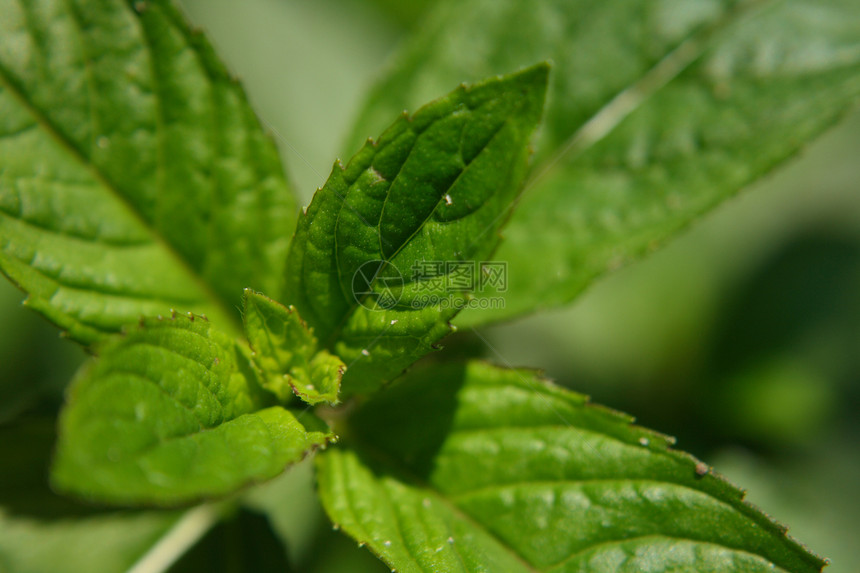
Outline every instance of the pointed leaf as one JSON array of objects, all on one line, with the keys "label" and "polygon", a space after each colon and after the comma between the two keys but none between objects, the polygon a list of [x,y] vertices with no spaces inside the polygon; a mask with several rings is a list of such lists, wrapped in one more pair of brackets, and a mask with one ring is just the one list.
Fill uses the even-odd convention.
[{"label": "pointed leaf", "polygon": [[497,232],[518,192],[528,156],[528,143],[541,114],[548,71],[545,64],[458,90],[395,122],[376,142],[368,142],[344,168],[338,163],[298,224],[288,259],[286,300],[295,305],[323,344],[348,364],[343,386],[346,392],[372,391],[432,349],[432,345],[449,332],[448,321],[466,301],[467,292],[451,291],[415,277],[415,265],[429,261],[442,264],[441,279],[454,272],[454,266],[473,267],[491,254],[498,241]]},{"label": "pointed leaf", "polygon": [[860,4],[854,0],[718,1],[662,0],[621,0],[615,3],[580,0],[470,0],[444,3],[400,53],[386,76],[373,90],[349,140],[348,150],[382,126],[392,112],[419,102],[451,82],[477,79],[540,59],[551,59],[556,66],[549,92],[545,126],[536,145],[536,158],[524,194],[505,231],[505,239],[494,258],[509,263],[505,293],[486,289],[484,297],[504,297],[504,305],[474,305],[457,318],[457,325],[485,323],[564,303],[576,296],[597,276],[648,253],[691,222],[796,153],[809,140],[838,120],[860,97]]},{"label": "pointed leaf", "polygon": [[331,437],[307,412],[300,419],[287,409],[271,405],[272,397],[260,387],[253,365],[240,347],[201,319],[177,318],[148,321],[102,349],[101,356],[85,368],[69,389],[68,402],[62,414],[52,477],[55,487],[77,495],[113,503],[131,504],[150,503],[165,505],[184,503],[204,497],[227,494],[251,482],[272,478]]},{"label": "pointed leaf", "polygon": [[294,393],[310,405],[325,402],[333,404],[338,403],[338,393],[345,366],[341,360],[325,351],[318,352],[317,341],[294,307],[286,307],[259,293],[246,289],[245,293],[244,316],[245,332],[252,348],[254,361],[264,374],[262,384],[283,402],[287,402]]},{"label": "pointed leaf", "polygon": [[27,303],[84,343],[90,343],[139,318],[177,309],[207,314],[224,328],[238,330],[235,310],[245,286],[280,294],[288,236],[294,220],[294,201],[286,185],[274,144],[263,134],[240,86],[226,72],[201,34],[192,33],[169,1],[17,0],[3,3],[0,21],[0,269],[29,294]]},{"label": "pointed leaf", "polygon": [[339,357],[333,355],[323,349],[315,355],[307,365],[307,370],[295,369],[292,374],[292,388],[294,393],[307,403],[313,405],[324,402],[334,405],[340,402],[338,396],[342,378],[346,371],[346,367]]},{"label": "pointed leaf", "polygon": [[742,500],[744,494],[688,455],[670,449],[671,439],[631,425],[630,417],[588,404],[584,397],[549,384],[528,371],[499,369],[480,362],[429,367],[409,374],[399,385],[378,395],[354,414],[341,432],[349,449],[336,448],[317,457],[320,493],[329,518],[400,573],[431,570],[458,571],[626,572],[641,571],[819,571],[824,563],[785,535],[785,529]]}]

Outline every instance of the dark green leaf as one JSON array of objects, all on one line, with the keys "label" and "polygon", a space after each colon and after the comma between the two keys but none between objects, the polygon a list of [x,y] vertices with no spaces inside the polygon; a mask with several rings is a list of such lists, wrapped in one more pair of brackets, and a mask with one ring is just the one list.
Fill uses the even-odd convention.
[{"label": "dark green leaf", "polygon": [[[497,232],[518,192],[528,157],[528,143],[541,115],[549,67],[539,65],[519,73],[460,88],[409,116],[404,114],[375,142],[368,142],[345,167],[338,164],[299,222],[288,260],[286,300],[297,307],[323,345],[348,363],[343,385],[346,392],[371,391],[430,350],[450,329],[447,321],[454,316],[469,294],[435,285],[460,268],[478,264],[491,254],[498,242]],[[430,280],[416,279],[416,264],[441,263],[443,268]]]},{"label": "dark green leaf", "polygon": [[223,328],[238,331],[238,316],[232,307],[239,303],[244,286],[280,294],[288,236],[294,220],[294,206],[274,146],[263,133],[240,86],[230,77],[201,35],[192,33],[169,1],[20,0],[3,3],[0,21],[0,269],[29,294],[27,304],[46,315],[76,339],[87,344],[143,316],[165,314],[171,308],[207,314]]},{"label": "dark green leaf", "polygon": [[60,435],[52,475],[53,484],[62,490],[93,499],[122,504],[153,503],[163,505],[184,503],[204,497],[227,494],[248,483],[272,478],[331,437],[308,412],[301,417],[281,407],[271,405],[273,397],[261,388],[252,361],[233,340],[210,327],[205,320],[180,317],[148,321],[100,351],[101,356],[86,366],[69,390],[68,402],[61,416]]},{"label": "dark green leaf", "polygon": [[[528,371],[499,369],[479,362],[431,367],[413,372],[397,386],[376,396],[352,416],[348,426],[339,430],[348,448],[331,450],[317,457],[322,501],[332,520],[398,571],[477,571],[616,572],[819,571],[824,563],[785,535],[785,529],[742,500],[744,494],[689,455],[670,449],[670,438],[633,426],[628,416],[588,404],[584,397],[551,385]],[[406,404],[422,404],[418,410]]]},{"label": "dark green leaf", "polygon": [[505,231],[506,239],[494,257],[508,263],[507,292],[485,291],[486,296],[503,296],[506,304],[478,310],[467,309],[458,319],[460,324],[483,323],[566,302],[583,290],[595,277],[653,249],[680,229],[797,152],[806,142],[831,125],[860,98],[860,3],[853,0],[720,1],[687,0],[598,2],[591,0],[471,0],[445,3],[399,55],[386,77],[374,88],[349,140],[349,149],[380,127],[392,112],[416,104],[451,82],[476,79],[542,59],[554,60],[555,70],[548,94],[546,121],[537,143],[536,159],[521,201]]},{"label": "dark green leaf", "polygon": [[341,379],[346,368],[340,359],[324,351],[318,352],[317,340],[293,307],[286,307],[261,294],[245,289],[244,317],[245,331],[253,352],[254,361],[263,372],[263,385],[277,396],[282,402],[286,402],[294,393],[310,404],[325,402],[337,404]]},{"label": "dark green leaf", "polygon": [[8,423],[21,413],[59,394],[85,357],[84,351],[76,345],[70,345],[56,336],[56,329],[41,318],[21,306],[20,292],[10,283],[0,278],[0,315],[3,327],[0,331],[0,424]]},{"label": "dark green leaf", "polygon": [[286,549],[272,532],[267,519],[263,516],[247,510],[239,510],[236,514],[223,521],[213,528],[165,573],[243,573],[247,572],[262,573],[288,573],[292,571],[286,558]]},{"label": "dark green leaf", "polygon": [[85,516],[100,512],[99,508],[51,492],[48,481],[50,457],[56,440],[56,419],[43,416],[27,415],[13,422],[0,425],[0,459],[7,471],[0,472],[0,508],[11,515],[33,517],[41,520]]}]

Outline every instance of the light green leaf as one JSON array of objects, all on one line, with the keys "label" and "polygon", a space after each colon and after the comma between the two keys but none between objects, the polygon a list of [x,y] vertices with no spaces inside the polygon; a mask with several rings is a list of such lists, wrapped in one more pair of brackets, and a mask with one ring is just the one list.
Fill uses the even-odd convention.
[{"label": "light green leaf", "polygon": [[393,111],[416,104],[452,81],[469,81],[542,59],[552,59],[555,69],[548,93],[546,119],[536,145],[536,158],[522,198],[505,231],[505,240],[494,258],[508,263],[507,292],[484,291],[484,297],[504,297],[504,305],[465,310],[457,324],[478,324],[564,303],[580,293],[595,277],[645,254],[730,196],[796,153],[805,143],[838,120],[860,97],[860,4],[854,0],[680,0],[597,2],[586,0],[469,0],[445,3],[400,54],[384,79],[375,86],[349,140],[349,150],[380,127]]},{"label": "light green leaf", "polygon": [[260,387],[252,361],[231,338],[218,332],[201,319],[176,318],[146,321],[100,351],[101,356],[87,366],[72,384],[61,420],[52,477],[55,487],[75,495],[113,503],[172,505],[207,497],[227,494],[249,483],[272,478],[332,437],[310,413],[298,415],[281,407],[271,405],[273,398]]},{"label": "light green leaf", "polygon": [[322,402],[337,403],[341,379],[346,368],[341,360],[325,351],[318,352],[317,341],[294,307],[287,307],[247,288],[245,292],[244,317],[245,331],[253,352],[254,361],[263,372],[262,384],[283,402],[287,402],[294,393],[307,403],[314,404]]},{"label": "light green leaf", "polygon": [[113,513],[53,521],[47,521],[7,514],[0,508],[0,571],[7,573],[79,573],[83,571],[90,573],[115,573],[119,571],[126,571],[167,533],[178,518],[179,512]]},{"label": "light green leaf", "polygon": [[315,355],[308,364],[306,371],[295,370],[293,374],[294,380],[293,391],[304,401],[310,404],[317,404],[323,402],[338,404],[338,394],[342,378],[346,371],[346,367],[339,357],[333,355],[323,349]]},{"label": "light green leaf", "polygon": [[[549,67],[543,64],[509,76],[500,77],[469,87],[463,86],[410,116],[404,114],[375,142],[369,141],[345,167],[337,163],[325,185],[315,196],[305,215],[300,217],[287,264],[287,300],[296,306],[324,347],[343,359],[349,367],[343,382],[345,392],[372,391],[426,353],[450,330],[448,323],[468,298],[468,289],[448,288],[445,282],[459,270],[470,270],[474,279],[479,263],[491,254],[498,242],[497,231],[518,194],[528,158],[528,143],[541,115]],[[442,263],[430,281],[416,275],[416,264]]]},{"label": "light green leaf", "polygon": [[295,204],[284,179],[275,147],[261,129],[240,86],[228,74],[200,33],[192,33],[169,1],[7,0],[0,7],[0,269],[29,295],[26,303],[52,320],[77,340],[88,344],[144,316],[168,313],[170,308],[206,314],[224,328],[239,332],[237,306],[245,286],[280,294],[288,240],[295,218]]},{"label": "light green leaf", "polygon": [[[178,524],[187,522],[179,511],[144,512],[106,511],[56,495],[47,486],[46,461],[50,455],[56,434],[54,420],[30,415],[11,423],[0,425],[0,458],[4,467],[13,471],[0,471],[0,570],[4,573],[77,573],[84,571],[95,573],[112,573],[126,571],[167,537]],[[197,520],[198,531],[209,526]]]},{"label": "light green leaf", "polygon": [[586,398],[550,384],[528,371],[499,369],[481,362],[430,367],[411,372],[400,384],[377,395],[352,416],[347,427],[338,429],[347,448],[331,450],[317,457],[320,494],[329,518],[401,573],[432,570],[449,571],[635,572],[819,571],[824,563],[785,535],[785,529],[742,500],[744,494],[689,455],[670,449],[670,438],[631,425],[631,417],[588,404]]}]

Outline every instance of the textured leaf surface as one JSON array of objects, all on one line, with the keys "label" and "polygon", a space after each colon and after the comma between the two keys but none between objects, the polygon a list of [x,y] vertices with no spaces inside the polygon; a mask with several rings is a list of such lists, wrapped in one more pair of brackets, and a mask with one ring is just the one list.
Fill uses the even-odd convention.
[{"label": "textured leaf surface", "polygon": [[286,402],[294,393],[310,404],[325,402],[337,404],[340,383],[346,367],[341,360],[325,351],[318,352],[318,341],[293,307],[286,307],[261,294],[245,289],[244,317],[245,331],[253,352],[254,361],[263,372],[263,385],[277,396],[282,402]]},{"label": "textured leaf surface", "polygon": [[228,330],[239,324],[232,307],[240,302],[242,289],[249,286],[279,295],[289,234],[295,219],[294,203],[284,180],[275,148],[263,133],[238,84],[231,79],[202,36],[191,32],[168,1],[6,0],[0,7],[0,269],[30,295],[27,302],[85,344],[144,316],[168,313],[169,308],[205,313]]},{"label": "textured leaf surface", "polygon": [[[348,427],[339,430],[348,448],[331,450],[317,457],[320,493],[330,518],[398,571],[540,571],[555,572],[684,571],[819,571],[823,563],[786,536],[785,530],[742,499],[743,494],[689,455],[669,449],[671,439],[631,425],[630,417],[587,404],[584,397],[548,384],[528,371],[498,369],[480,362],[430,367],[412,372],[399,385],[376,396],[352,416]],[[406,404],[421,404],[420,409],[402,407]]]},{"label": "textured leaf surface", "polygon": [[409,116],[404,114],[375,142],[369,141],[344,168],[338,163],[300,221],[289,253],[286,300],[297,307],[322,344],[348,363],[344,391],[371,391],[432,349],[432,345],[450,331],[448,321],[468,294],[415,276],[415,264],[440,261],[444,267],[434,278],[443,279],[457,270],[446,263],[475,265],[491,254],[498,241],[497,232],[518,192],[528,156],[528,143],[541,115],[548,71],[546,64],[457,90]]},{"label": "textured leaf surface", "polygon": [[860,96],[860,4],[853,0],[720,1],[704,0],[623,0],[615,3],[586,0],[472,0],[445,3],[400,54],[386,77],[373,90],[348,143],[351,149],[381,126],[392,112],[419,102],[451,82],[475,79],[542,59],[552,59],[555,68],[548,94],[545,122],[536,145],[536,157],[524,194],[505,230],[505,239],[494,258],[508,262],[507,292],[485,295],[506,297],[504,308],[465,310],[457,324],[478,324],[569,301],[597,276],[649,251],[692,221],[796,152],[804,143],[835,122]]},{"label": "textured leaf surface", "polygon": [[291,411],[272,405],[273,397],[261,388],[250,359],[230,338],[211,328],[205,321],[179,318],[149,321],[140,327],[133,327],[125,336],[101,351],[101,355],[73,382],[60,422],[59,439],[52,475],[53,483],[64,492],[115,503],[139,503],[174,504],[228,493],[248,483],[273,478],[289,464],[298,461],[329,437],[307,413],[300,420]]}]

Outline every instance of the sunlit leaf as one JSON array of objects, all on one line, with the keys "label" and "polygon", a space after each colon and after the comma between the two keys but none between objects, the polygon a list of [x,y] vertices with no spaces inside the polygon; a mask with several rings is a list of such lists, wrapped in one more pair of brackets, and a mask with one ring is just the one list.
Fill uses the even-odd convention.
[{"label": "sunlit leaf", "polygon": [[794,155],[805,143],[833,124],[860,99],[860,3],[853,0],[788,0],[780,2],[756,0],[622,0],[611,3],[586,0],[469,0],[443,3],[404,47],[370,95],[346,145],[353,150],[363,138],[379,129],[394,111],[417,104],[452,82],[468,81],[544,59],[555,62],[544,125],[536,144],[536,157],[521,200],[504,232],[505,239],[494,257],[509,264],[505,291],[486,288],[483,296],[503,299],[505,303],[465,310],[455,321],[462,326],[495,321],[570,301],[598,276],[646,254],[721,202]]},{"label": "sunlit leaf", "polygon": [[168,313],[171,308],[206,314],[225,329],[238,332],[238,315],[233,308],[246,286],[280,295],[288,238],[295,220],[295,203],[288,189],[274,145],[263,132],[240,86],[231,78],[202,36],[191,32],[169,1],[3,1],[0,19],[0,269],[28,294],[27,304],[47,316],[76,339],[87,344],[141,317]]},{"label": "sunlit leaf", "polygon": [[[451,330],[448,323],[467,299],[471,288],[451,288],[448,281],[456,272],[466,270],[475,281],[482,261],[492,253],[498,242],[498,232],[519,192],[528,157],[528,143],[541,115],[549,66],[542,64],[511,75],[496,78],[471,86],[465,86],[409,115],[404,114],[375,142],[369,141],[345,167],[337,163],[328,180],[300,219],[291,247],[287,270],[287,303],[294,304],[324,346],[343,359],[348,367],[343,383],[345,392],[371,391],[432,349],[434,344]],[[421,276],[417,267],[423,264],[440,265],[432,276]]]},{"label": "sunlit leaf", "polygon": [[298,414],[273,404],[273,396],[262,389],[249,356],[234,342],[201,319],[175,318],[149,321],[132,329],[123,337],[100,350],[100,357],[87,365],[69,389],[68,401],[60,418],[59,439],[52,474],[53,484],[63,491],[88,498],[115,503],[171,505],[229,493],[249,483],[272,478],[332,437],[310,413]]},{"label": "sunlit leaf", "polygon": [[339,432],[346,437],[346,448],[330,450],[318,457],[320,495],[331,520],[399,572],[424,571],[660,572],[819,571],[824,563],[785,535],[785,529],[742,500],[744,494],[689,455],[670,449],[672,439],[631,425],[630,417],[588,404],[584,397],[547,383],[528,370],[503,370],[479,362],[423,368],[410,374],[395,387],[367,402]]}]

